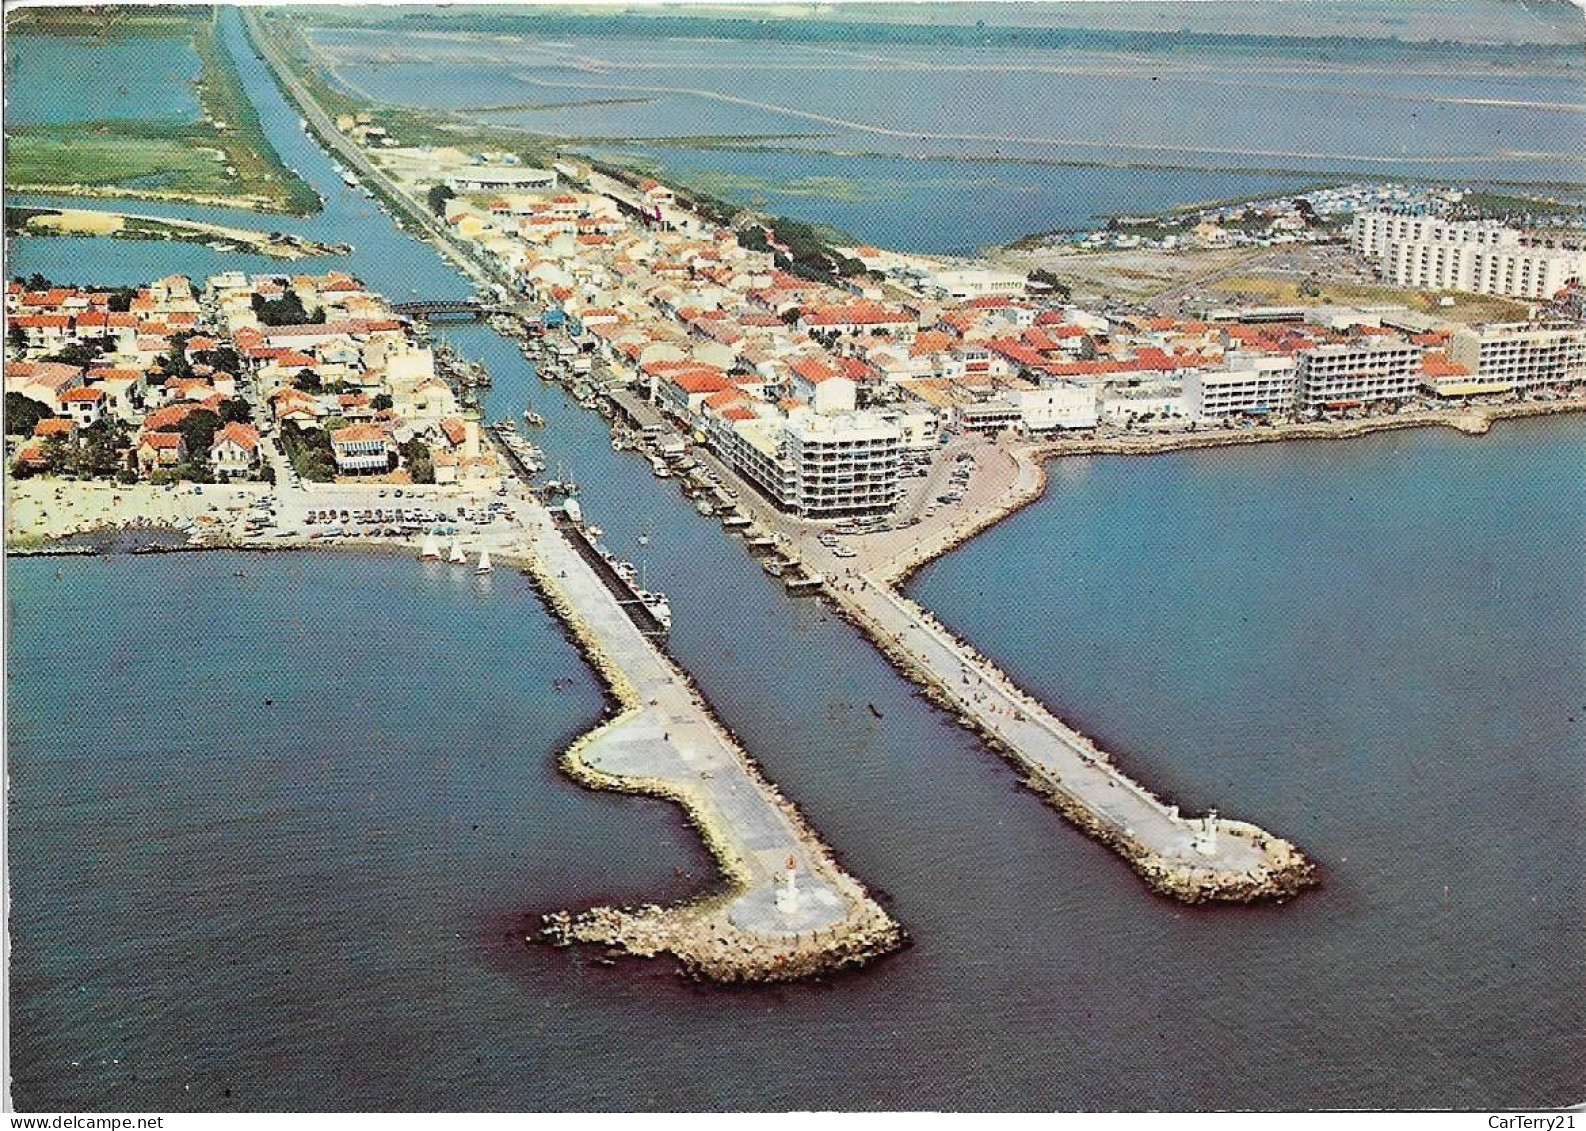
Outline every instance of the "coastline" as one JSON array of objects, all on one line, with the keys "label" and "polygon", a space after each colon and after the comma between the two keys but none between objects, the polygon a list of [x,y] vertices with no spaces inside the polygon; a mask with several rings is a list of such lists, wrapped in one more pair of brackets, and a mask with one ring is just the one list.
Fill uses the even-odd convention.
[{"label": "coastline", "polygon": [[[1102,440],[1044,440],[1006,447],[1017,469],[1016,483],[990,507],[953,516],[928,537],[859,576],[859,591],[827,581],[825,595],[916,685],[1027,775],[1024,781],[1084,832],[1119,852],[1153,890],[1185,902],[1283,900],[1318,882],[1315,868],[1295,846],[1246,822],[1182,816],[1110,763],[1107,753],[1015,686],[1004,672],[899,590],[911,573],[1042,496],[1046,483],[1045,460],[1065,455],[1140,454],[1286,439],[1354,437],[1372,432],[1437,425],[1480,435],[1495,419],[1586,410],[1586,402],[1578,400],[1429,412],[1366,420]],[[556,941],[604,942],[635,954],[673,953],[689,973],[721,980],[779,980],[849,964],[848,939],[803,944],[803,932],[794,932],[794,946],[770,954],[745,941],[745,928],[731,916],[730,905],[753,894],[750,862],[719,824],[710,790],[645,773],[616,771],[602,763],[606,745],[649,715],[637,689],[584,613],[534,554],[528,568],[543,596],[605,681],[619,713],[576,741],[561,758],[565,771],[590,787],[651,794],[677,802],[700,831],[729,884],[724,894],[674,908],[594,909],[575,916],[563,912],[546,917],[546,932]],[[764,801],[788,817],[821,877],[843,891],[862,951],[874,940],[881,954],[899,944],[902,933],[843,872],[800,815],[762,776],[683,675],[692,707]],[[480,276],[490,273],[451,243],[428,216],[424,227],[436,247]],[[253,42],[290,98],[298,85],[292,73],[254,33]],[[975,676],[976,700],[994,696],[996,707],[973,704],[948,675],[959,667]],[[348,163],[376,183],[390,188],[389,179],[354,149]],[[905,632],[939,654],[934,664],[902,645]],[[322,126],[320,108],[299,97],[298,103],[311,126]],[[761,892],[775,892],[776,872],[765,873],[762,860],[758,877]],[[1023,747],[1009,731],[1038,742]],[[345,154],[351,145],[330,146]]]},{"label": "coastline", "polygon": [[1510,404],[1442,409],[1349,421],[1292,423],[1248,430],[1219,429],[1201,432],[1117,439],[1041,441],[1028,446],[1031,454],[1040,460],[1075,455],[1150,455],[1175,451],[1279,441],[1348,439],[1375,433],[1427,427],[1448,427],[1474,437],[1486,434],[1495,421],[1586,412],[1586,394],[1552,401],[1527,401]]},{"label": "coastline", "polygon": [[[603,945],[607,955],[674,956],[681,974],[695,979],[740,984],[791,981],[858,967],[906,946],[908,934],[842,866],[803,813],[774,786],[689,678],[656,643],[644,637],[537,502],[524,499],[519,522],[497,534],[490,547],[499,567],[521,571],[594,672],[609,706],[601,719],[557,757],[560,770],[586,788],[654,797],[677,804],[718,865],[721,885],[697,899],[670,906],[602,907],[544,914],[540,931],[525,942]],[[53,496],[58,483],[27,479],[18,483],[28,506],[46,501],[54,511],[44,533],[7,537],[7,552],[19,556],[109,556],[146,553],[335,551],[412,555],[419,547],[410,540],[351,538],[329,543],[302,537],[258,539],[228,528],[224,516],[197,541],[182,541],[182,513],[215,505],[212,486],[201,495],[144,491],[167,511],[151,519],[142,495],[113,485],[76,483],[65,506]],[[257,495],[258,484],[237,493]]]},{"label": "coastline", "polygon": [[1123,439],[1052,439],[1022,442],[1005,448],[1019,470],[993,507],[968,515],[961,525],[941,528],[938,537],[910,542],[906,553],[890,557],[879,577],[889,585],[900,589],[917,571],[1038,500],[1046,490],[1048,462],[1058,458],[1109,455],[1144,456],[1263,443],[1303,440],[1347,440],[1377,433],[1435,427],[1450,428],[1475,438],[1486,434],[1496,421],[1586,413],[1586,395],[1561,400],[1454,409],[1354,421],[1298,423],[1253,430],[1225,429]]},{"label": "coastline", "polygon": [[109,210],[77,210],[66,208],[23,208],[14,211],[28,214],[12,228],[11,209],[7,209],[8,233],[33,238],[71,237],[121,239],[148,242],[179,242],[205,245],[230,244],[229,250],[291,261],[314,256],[351,253],[351,249],[288,234],[236,228],[216,223]]},{"label": "coastline", "polygon": [[[1282,426],[1255,432],[1227,430],[1125,441],[1103,440],[1038,441],[1005,448],[1012,469],[989,492],[993,501],[922,537],[904,541],[893,553],[872,561],[867,554],[852,581],[836,581],[842,564],[834,559],[823,593],[842,617],[861,631],[929,699],[1020,771],[1023,783],[1085,833],[1117,852],[1155,893],[1186,903],[1284,901],[1321,882],[1318,870],[1298,847],[1248,822],[1213,817],[1218,834],[1244,840],[1256,849],[1262,862],[1254,869],[1209,869],[1146,845],[1127,825],[1103,818],[1094,802],[1079,795],[1061,773],[1026,755],[974,701],[945,677],[942,665],[923,662],[914,645],[904,646],[902,630],[910,627],[944,644],[1023,716],[1039,718],[1089,768],[1096,769],[1147,806],[1185,820],[1152,793],[1114,767],[1098,744],[1022,691],[996,665],[901,591],[909,578],[920,569],[1042,497],[1047,486],[1047,462],[1066,456],[1113,454],[1140,455],[1291,439],[1349,439],[1377,432],[1432,426],[1450,427],[1476,437],[1488,431],[1494,421],[1586,411],[1586,397],[1561,401],[1523,403],[1365,420]],[[808,531],[790,529],[806,558],[822,554]],[[758,505],[772,524],[789,527]],[[882,619],[890,604],[895,615]]]}]

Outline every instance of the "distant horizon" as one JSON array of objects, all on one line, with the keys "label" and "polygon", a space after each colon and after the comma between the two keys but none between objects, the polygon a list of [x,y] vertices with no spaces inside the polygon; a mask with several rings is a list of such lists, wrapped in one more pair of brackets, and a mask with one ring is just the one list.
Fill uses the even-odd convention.
[{"label": "distant horizon", "polygon": [[[574,15],[665,16],[675,18],[874,23],[932,26],[1132,31],[1210,35],[1249,34],[1254,26],[1263,29],[1257,34],[1311,38],[1340,37],[1428,42],[1440,40],[1485,45],[1569,45],[1586,43],[1586,10],[1571,0],[1340,0],[1320,5],[1300,5],[1284,0],[1083,0],[1067,2],[975,0],[914,3],[835,0],[827,3],[672,4],[661,0],[618,0],[612,3],[560,4],[491,3],[443,6],[447,13],[461,18],[484,13],[550,11]],[[286,5],[290,8],[369,13],[369,6],[340,4]],[[399,8],[442,7],[438,5],[401,4]]]}]

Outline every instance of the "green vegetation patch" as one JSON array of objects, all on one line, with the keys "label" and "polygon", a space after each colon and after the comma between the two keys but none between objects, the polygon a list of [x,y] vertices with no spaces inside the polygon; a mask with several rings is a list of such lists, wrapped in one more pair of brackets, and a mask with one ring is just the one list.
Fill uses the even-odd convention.
[{"label": "green vegetation patch", "polygon": [[82,9],[26,9],[11,20],[9,31],[24,34],[75,34],[100,38],[147,36],[186,37],[202,65],[196,88],[205,119],[196,122],[174,123],[139,119],[45,124],[14,128],[8,135],[6,181],[8,188],[115,190],[130,196],[141,190],[166,194],[222,197],[239,205],[295,214],[315,212],[321,203],[313,188],[285,167],[266,137],[229,54],[204,9],[97,10],[90,21]]},{"label": "green vegetation patch", "polygon": [[136,38],[181,38],[190,35],[196,23],[209,18],[208,7],[176,5],[110,5],[91,7],[35,7],[21,9],[7,15],[7,32],[83,36],[101,39]]},{"label": "green vegetation patch", "polygon": [[212,193],[236,191],[236,183],[224,173],[225,156],[219,149],[199,146],[203,134],[198,126],[175,128],[152,123],[130,122],[81,125],[24,127],[11,134],[7,148],[5,176],[9,187],[44,186],[132,187],[158,179],[157,188]]}]

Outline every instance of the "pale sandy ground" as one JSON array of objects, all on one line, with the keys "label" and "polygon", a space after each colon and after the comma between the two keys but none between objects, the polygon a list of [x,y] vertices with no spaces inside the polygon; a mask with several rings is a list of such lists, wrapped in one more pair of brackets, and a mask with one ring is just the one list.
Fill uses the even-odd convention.
[{"label": "pale sandy ground", "polygon": [[187,519],[206,534],[239,534],[244,514],[253,501],[266,495],[270,487],[261,483],[222,485],[159,487],[143,484],[128,486],[99,482],[82,482],[40,477],[6,483],[6,544],[12,548],[109,527],[170,526]]}]

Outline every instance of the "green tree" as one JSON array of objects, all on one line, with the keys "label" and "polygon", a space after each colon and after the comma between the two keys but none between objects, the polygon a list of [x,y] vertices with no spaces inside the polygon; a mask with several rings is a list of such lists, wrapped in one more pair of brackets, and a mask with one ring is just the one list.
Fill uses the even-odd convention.
[{"label": "green tree", "polygon": [[229,346],[220,346],[215,349],[200,351],[193,355],[193,360],[198,363],[210,366],[214,370],[229,373],[235,375],[241,372],[242,359],[236,350]]},{"label": "green tree", "polygon": [[51,474],[63,474],[73,471],[74,445],[64,437],[56,435],[45,440],[43,451],[46,468]]},{"label": "green tree", "polygon": [[209,449],[215,433],[221,425],[221,417],[209,409],[199,409],[186,417],[181,426],[181,430],[191,460],[202,463],[204,467],[208,466]]},{"label": "green tree", "polygon": [[114,350],[114,342],[108,338],[87,340],[69,345],[51,354],[43,356],[40,360],[87,368],[94,364],[104,354]]},{"label": "green tree", "polygon": [[294,325],[325,322],[325,314],[323,309],[316,310],[313,315],[309,314],[295,291],[288,290],[279,300],[268,300],[256,293],[252,298],[252,307],[261,324],[268,326]]},{"label": "green tree", "polygon": [[4,404],[5,430],[6,435],[32,436],[39,421],[50,418],[53,414],[47,406],[18,392],[6,392]]},{"label": "green tree", "polygon": [[427,484],[435,482],[433,460],[429,447],[420,439],[415,437],[399,447],[402,458],[413,482]]},{"label": "green tree", "polygon": [[1037,269],[1028,275],[1028,281],[1048,289],[1056,296],[1064,301],[1071,297],[1071,288],[1056,275],[1045,269]]},{"label": "green tree", "polygon": [[371,408],[377,412],[389,410],[393,408],[394,404],[392,396],[386,393],[381,393],[373,397],[371,403]]},{"label": "green tree", "polygon": [[12,321],[7,328],[7,340],[9,345],[19,351],[24,350],[27,345],[27,336],[25,330],[18,322]]},{"label": "green tree", "polygon": [[78,445],[72,457],[71,468],[74,473],[84,477],[97,478],[111,478],[127,466],[127,454],[132,444],[130,427],[123,421],[107,418],[96,422],[81,431]]},{"label": "green tree", "polygon": [[252,412],[247,402],[239,398],[230,398],[221,402],[220,411],[221,420],[225,423],[251,423],[253,419]]},{"label": "green tree", "polygon": [[433,186],[428,190],[427,197],[429,207],[438,216],[444,216],[446,202],[455,198],[455,191],[448,186],[441,183]]},{"label": "green tree", "polygon": [[324,391],[324,386],[318,374],[306,368],[299,371],[293,380],[294,387],[302,391],[314,394],[318,394]]}]

